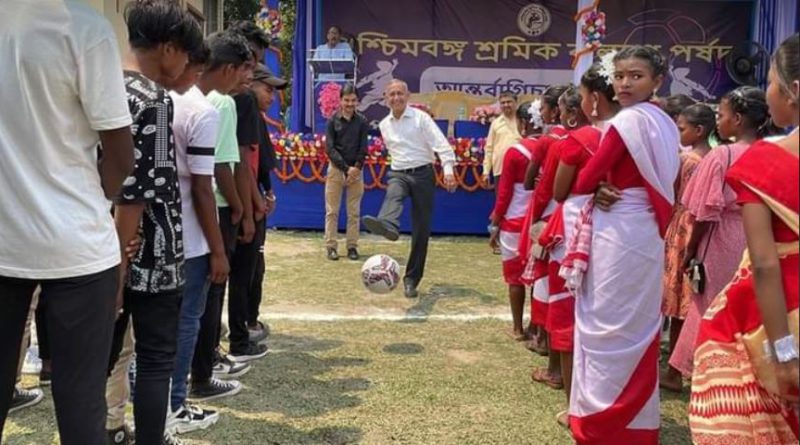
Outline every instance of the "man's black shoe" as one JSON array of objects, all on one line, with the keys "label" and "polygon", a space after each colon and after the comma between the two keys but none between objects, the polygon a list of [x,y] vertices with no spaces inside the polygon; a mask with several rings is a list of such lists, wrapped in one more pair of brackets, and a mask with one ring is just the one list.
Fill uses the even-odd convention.
[{"label": "man's black shoe", "polygon": [[416,284],[410,281],[408,281],[404,283],[404,294],[406,298],[416,298],[418,297],[418,293]]},{"label": "man's black shoe", "polygon": [[391,241],[397,241],[399,238],[399,231],[389,223],[372,216],[366,216],[362,218],[362,222],[368,231],[374,234],[382,236]]},{"label": "man's black shoe", "polygon": [[348,251],[347,255],[349,259],[354,261],[359,260],[360,257],[358,252],[356,248],[349,248]]}]

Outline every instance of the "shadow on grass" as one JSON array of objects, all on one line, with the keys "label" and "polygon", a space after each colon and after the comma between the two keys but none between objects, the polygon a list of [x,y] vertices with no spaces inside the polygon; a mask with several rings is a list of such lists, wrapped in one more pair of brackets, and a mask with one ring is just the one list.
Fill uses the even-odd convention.
[{"label": "shadow on grass", "polygon": [[[494,296],[480,292],[472,288],[468,288],[460,286],[441,283],[434,283],[427,293],[421,293],[419,298],[415,305],[406,310],[406,316],[424,317],[430,315],[433,311],[438,301],[445,299],[457,299],[462,300],[466,299],[475,300],[480,304],[490,304],[495,301]],[[426,319],[410,319],[402,321],[404,323],[423,323],[427,321]]]},{"label": "shadow on grass", "polygon": [[352,393],[363,392],[370,388],[372,382],[363,378],[322,378],[325,374],[335,371],[339,368],[362,367],[368,364],[370,360],[358,357],[317,357],[314,353],[334,350],[343,345],[344,341],[334,340],[319,340],[304,336],[272,335],[269,342],[273,352],[256,364],[251,372],[241,379],[246,388],[235,400],[235,406],[241,411],[255,413],[279,413],[292,418],[316,417],[333,411],[356,407],[362,403],[361,399]]},{"label": "shadow on grass", "polygon": [[[211,442],[229,445],[249,445],[253,444],[268,445],[346,445],[361,443],[363,437],[363,431],[359,428],[348,426],[327,426],[307,431],[295,428],[285,423],[260,420],[236,418],[230,418],[214,427],[225,430],[225,442],[213,441]],[[187,435],[187,438],[202,438],[198,435]],[[208,439],[206,432],[203,439]]]},{"label": "shadow on grass", "polygon": [[676,445],[691,445],[691,436],[689,428],[687,426],[678,424],[673,418],[662,418],[660,437],[660,442],[663,444]]},{"label": "shadow on grass", "polygon": [[423,353],[425,349],[422,345],[415,343],[396,343],[387,345],[383,348],[383,352],[391,354],[400,355],[412,355],[419,354]]}]

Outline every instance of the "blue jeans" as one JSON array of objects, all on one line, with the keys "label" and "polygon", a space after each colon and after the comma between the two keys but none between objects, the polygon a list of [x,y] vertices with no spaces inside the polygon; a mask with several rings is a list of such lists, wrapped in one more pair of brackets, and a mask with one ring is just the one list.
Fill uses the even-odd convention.
[{"label": "blue jeans", "polygon": [[210,284],[208,279],[209,269],[209,255],[185,260],[185,284],[178,326],[177,349],[174,370],[172,376],[171,399],[171,407],[173,411],[178,409],[185,402],[187,395],[187,382],[200,327],[200,320],[204,313],[208,291]]}]

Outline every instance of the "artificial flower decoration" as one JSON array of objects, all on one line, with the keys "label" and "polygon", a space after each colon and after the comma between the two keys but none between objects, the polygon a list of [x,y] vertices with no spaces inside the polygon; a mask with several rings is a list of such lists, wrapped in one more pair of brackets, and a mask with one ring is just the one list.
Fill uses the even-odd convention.
[{"label": "artificial flower decoration", "polygon": [[495,103],[495,104],[481,106],[475,107],[469,117],[469,121],[478,122],[484,125],[488,125],[492,123],[495,119],[501,115],[501,110],[499,104]]},{"label": "artificial flower decoration", "polygon": [[269,36],[272,41],[277,41],[283,28],[283,24],[280,13],[277,9],[271,9],[266,6],[264,2],[262,2],[262,7],[256,15],[255,21],[256,25],[264,31]]},{"label": "artificial flower decoration", "polygon": [[330,119],[336,112],[339,108],[340,104],[340,93],[343,87],[339,84],[334,82],[329,82],[322,87],[318,100],[318,104],[322,115],[325,119]]}]

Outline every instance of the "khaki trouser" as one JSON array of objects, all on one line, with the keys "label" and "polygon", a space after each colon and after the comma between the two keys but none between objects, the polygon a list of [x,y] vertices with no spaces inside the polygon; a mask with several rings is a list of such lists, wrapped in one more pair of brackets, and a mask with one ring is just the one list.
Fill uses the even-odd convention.
[{"label": "khaki trouser", "polygon": [[347,199],[346,203],[347,217],[346,244],[348,248],[357,248],[360,224],[360,208],[364,190],[363,176],[353,183],[346,185],[346,173],[329,164],[325,190],[326,213],[325,222],[325,243],[327,248],[337,248],[337,241],[339,213],[343,191],[347,190]]},{"label": "khaki trouser", "polygon": [[31,335],[31,327],[35,312],[38,305],[39,296],[41,289],[38,285],[33,294],[29,311],[28,316],[26,320],[20,351],[17,373],[17,384],[21,379],[22,371]]},{"label": "khaki trouser", "polygon": [[123,427],[125,423],[125,409],[130,397],[130,384],[128,371],[133,360],[134,342],[132,331],[132,323],[129,322],[125,335],[119,358],[107,380],[106,389],[106,399],[107,409],[106,430],[114,430]]}]

